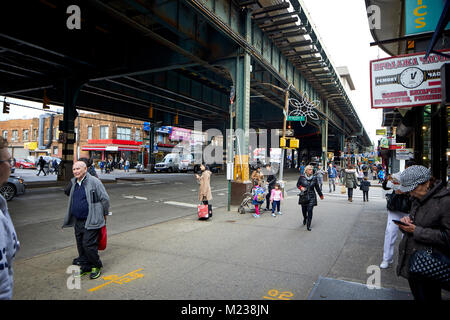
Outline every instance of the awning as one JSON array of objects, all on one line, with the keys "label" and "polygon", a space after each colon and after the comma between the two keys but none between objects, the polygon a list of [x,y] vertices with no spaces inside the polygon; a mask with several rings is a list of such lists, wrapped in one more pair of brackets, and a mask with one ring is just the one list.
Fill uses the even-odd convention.
[{"label": "awning", "polygon": [[116,145],[87,145],[82,147],[83,152],[84,151],[109,151],[113,152],[126,151],[132,151],[139,152],[141,148],[140,146],[136,146]]}]

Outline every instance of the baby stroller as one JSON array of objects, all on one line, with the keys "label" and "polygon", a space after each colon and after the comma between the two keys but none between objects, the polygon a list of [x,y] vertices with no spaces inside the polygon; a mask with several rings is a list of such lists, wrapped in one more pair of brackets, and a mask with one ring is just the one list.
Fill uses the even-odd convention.
[{"label": "baby stroller", "polygon": [[255,211],[255,209],[253,205],[252,206],[253,195],[251,192],[247,192],[243,195],[241,203],[238,209],[238,212],[241,214],[245,214],[246,212],[250,213],[254,213]]}]

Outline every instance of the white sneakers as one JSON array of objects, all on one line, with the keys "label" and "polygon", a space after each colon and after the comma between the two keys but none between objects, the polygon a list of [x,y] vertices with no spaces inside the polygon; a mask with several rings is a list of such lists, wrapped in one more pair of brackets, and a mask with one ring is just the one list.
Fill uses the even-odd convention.
[{"label": "white sneakers", "polygon": [[394,262],[393,259],[389,261],[384,261],[384,259],[380,265],[380,268],[385,269],[389,267],[389,265],[393,263]]}]

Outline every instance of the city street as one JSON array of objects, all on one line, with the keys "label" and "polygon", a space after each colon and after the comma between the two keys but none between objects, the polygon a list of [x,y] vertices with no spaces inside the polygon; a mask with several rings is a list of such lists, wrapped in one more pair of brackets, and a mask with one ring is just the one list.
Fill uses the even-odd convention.
[{"label": "city street", "polygon": [[298,206],[295,186],[298,174],[291,172],[286,174],[287,186],[287,198],[282,205],[282,215],[273,218],[267,211],[257,220],[249,214],[238,214],[235,206],[227,213],[227,185],[224,175],[214,175],[212,179],[214,215],[209,221],[198,221],[196,213],[197,184],[191,174],[153,174],[145,176],[145,181],[126,181],[104,184],[111,198],[112,216],[108,217],[108,248],[100,254],[104,267],[102,276],[95,281],[83,276],[80,289],[68,290],[66,270],[77,253],[72,229],[60,229],[67,205],[67,199],[60,187],[28,189],[25,195],[16,198],[8,204],[22,246],[15,264],[14,299],[258,299],[266,300],[343,299],[411,299],[407,281],[396,276],[393,267],[381,271],[381,289],[369,290],[365,285],[370,275],[366,269],[370,266],[378,266],[381,261],[386,217],[384,193],[380,187],[373,187],[370,192],[370,202],[362,203],[362,193],[357,189],[353,203],[348,203],[346,195],[339,192],[340,185],[332,195],[328,191],[328,184],[324,184],[325,199],[315,208],[311,233],[301,223],[301,214]]}]

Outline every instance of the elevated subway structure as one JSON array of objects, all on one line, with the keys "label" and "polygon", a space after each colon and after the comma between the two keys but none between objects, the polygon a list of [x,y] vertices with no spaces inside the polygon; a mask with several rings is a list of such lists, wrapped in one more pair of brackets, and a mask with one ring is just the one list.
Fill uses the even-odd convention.
[{"label": "elevated subway structure", "polygon": [[[31,3],[19,0],[7,4],[4,12],[8,12],[1,21],[0,46],[0,95],[41,102],[45,94],[53,105],[64,106],[63,133],[63,169],[59,180],[69,179],[73,155],[75,108],[193,129],[195,121],[202,121],[202,129],[216,128],[225,133],[230,123],[230,88],[235,87],[233,127],[248,133],[250,128],[265,129],[282,129],[283,123],[284,94],[274,87],[285,89],[292,83],[291,96],[301,101],[319,102],[316,111],[320,119],[310,121],[303,127],[293,122],[294,135],[300,138],[301,148],[316,149],[324,154],[328,149],[343,150],[345,139],[352,136],[361,147],[368,147],[371,143],[331,61],[301,3],[295,0],[289,2],[273,1],[206,1],[187,0],[169,1],[97,0],[75,1],[37,1]],[[81,13],[81,29],[69,29],[67,7],[77,4]],[[243,134],[237,154],[248,153],[248,134]],[[14,27],[19,21],[22,25],[20,29]]]}]

